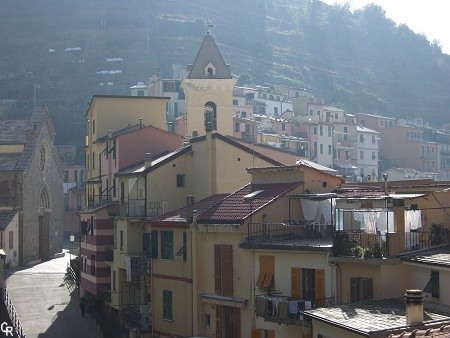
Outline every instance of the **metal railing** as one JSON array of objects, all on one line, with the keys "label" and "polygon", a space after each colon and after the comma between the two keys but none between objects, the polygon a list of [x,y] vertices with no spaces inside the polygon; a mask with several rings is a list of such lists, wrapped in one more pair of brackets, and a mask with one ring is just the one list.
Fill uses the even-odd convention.
[{"label": "metal railing", "polygon": [[255,303],[255,314],[258,316],[263,317],[265,321],[269,321],[291,325],[301,325],[301,321],[303,320],[303,313],[304,311],[316,309],[322,307],[330,307],[335,305],[334,297],[319,299],[310,299],[308,300],[280,295],[267,294],[256,296]]},{"label": "metal railing", "polygon": [[138,274],[142,275],[146,275],[150,273],[150,261],[147,256],[143,253],[138,253],[132,254],[134,253],[129,253],[128,256],[130,256],[131,260],[131,271]]},{"label": "metal railing", "polygon": [[248,226],[248,231],[241,245],[246,246],[271,245],[310,246],[331,246],[333,242],[333,230],[331,226],[312,222],[300,221],[291,221],[284,223],[272,223],[268,224],[260,223],[250,223]]},{"label": "metal railing", "polygon": [[25,338],[27,337],[25,333],[20,320],[18,316],[11,298],[6,288],[4,290],[4,300],[7,311],[15,331],[19,338]]},{"label": "metal railing", "polygon": [[333,248],[334,256],[355,256],[361,258],[371,258],[369,257],[379,258],[393,256],[405,252],[424,249],[447,243],[449,242],[447,234],[440,234],[438,236],[430,231],[415,231],[400,233],[374,234],[361,231],[339,231],[335,233]]}]

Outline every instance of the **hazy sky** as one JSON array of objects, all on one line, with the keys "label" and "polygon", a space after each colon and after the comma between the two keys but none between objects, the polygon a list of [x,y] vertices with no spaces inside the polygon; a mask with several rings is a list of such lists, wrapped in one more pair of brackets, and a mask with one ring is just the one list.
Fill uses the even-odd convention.
[{"label": "hazy sky", "polygon": [[431,43],[435,39],[440,41],[443,52],[450,55],[450,1],[446,0],[363,0],[321,0],[327,4],[342,3],[350,3],[352,10],[361,8],[370,3],[375,3],[384,9],[387,17],[393,20],[397,25],[403,23],[407,25],[410,29],[416,33],[423,33]]}]

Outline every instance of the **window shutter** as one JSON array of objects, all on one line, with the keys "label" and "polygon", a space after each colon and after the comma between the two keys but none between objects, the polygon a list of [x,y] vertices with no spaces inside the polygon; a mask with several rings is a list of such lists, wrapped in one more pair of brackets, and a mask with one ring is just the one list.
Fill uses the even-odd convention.
[{"label": "window shutter", "polygon": [[267,333],[267,338],[275,338],[275,331],[271,330],[268,330]]},{"label": "window shutter", "polygon": [[359,300],[364,301],[373,299],[373,282],[371,278],[360,278],[360,296]]},{"label": "window shutter", "polygon": [[217,294],[221,294],[222,290],[221,279],[221,249],[219,244],[215,244],[214,247],[214,268],[215,288],[215,293]]},{"label": "window shutter", "polygon": [[240,319],[240,309],[238,308],[232,308],[232,316],[233,324],[232,322],[233,328],[233,338],[240,338],[241,329],[240,331],[241,324]]},{"label": "window shutter", "polygon": [[259,329],[252,329],[251,334],[251,338],[262,338],[261,335],[261,330]]},{"label": "window shutter", "polygon": [[222,338],[222,306],[216,306],[216,338]]},{"label": "window shutter", "polygon": [[350,278],[350,303],[353,303],[358,301],[358,278],[352,278],[354,277]]},{"label": "window shutter", "polygon": [[232,245],[222,245],[222,282],[222,294],[226,296],[233,296],[233,268]]},{"label": "window shutter", "polygon": [[158,231],[156,230],[152,230],[151,233],[151,257],[157,259],[158,257]]},{"label": "window shutter", "polygon": [[317,307],[324,306],[325,290],[325,271],[322,269],[316,269],[315,272],[315,297],[316,301],[318,300],[320,301],[315,303]]},{"label": "window shutter", "polygon": [[295,267],[291,268],[291,297],[296,298],[300,298],[301,292],[301,269],[299,268],[293,268]]}]

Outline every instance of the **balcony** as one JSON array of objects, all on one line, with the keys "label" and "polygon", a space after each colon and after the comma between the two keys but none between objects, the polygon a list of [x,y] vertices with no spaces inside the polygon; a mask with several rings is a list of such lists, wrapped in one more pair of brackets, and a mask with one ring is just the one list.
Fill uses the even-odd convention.
[{"label": "balcony", "polygon": [[268,224],[254,223],[250,223],[248,227],[248,231],[241,244],[241,248],[255,248],[268,247],[278,248],[313,247],[322,247],[331,248],[333,244],[333,230],[331,226],[302,220],[296,221],[291,220],[284,223],[274,223]]},{"label": "balcony", "polygon": [[442,232],[434,229],[430,231],[422,231],[399,233],[376,234],[366,233],[362,231],[338,231],[335,236],[333,250],[334,256],[343,256],[361,258],[378,258],[393,257],[401,253],[429,248],[439,245],[449,243],[448,232]]},{"label": "balcony", "polygon": [[324,307],[330,307],[336,305],[333,297],[328,298],[307,300],[296,298],[280,295],[274,295],[270,294],[268,295],[257,295],[255,301],[255,313],[257,317],[262,317],[266,321],[289,325],[303,325],[303,311]]},{"label": "balcony", "polygon": [[100,207],[105,206],[112,202],[112,197],[108,195],[89,195],[88,197],[88,201],[87,208],[90,209],[96,209]]},{"label": "balcony", "polygon": [[141,253],[138,253],[134,254],[128,254],[131,260],[131,271],[134,273],[141,275],[146,275],[150,274],[151,267],[150,260],[145,254]]},{"label": "balcony", "polygon": [[129,217],[133,218],[152,217],[158,216],[163,214],[168,211],[168,206],[167,201],[153,202],[149,202],[147,203],[145,199],[129,199],[127,203],[123,203],[115,202],[108,204],[107,208],[107,212],[109,217],[119,217],[124,218]]}]

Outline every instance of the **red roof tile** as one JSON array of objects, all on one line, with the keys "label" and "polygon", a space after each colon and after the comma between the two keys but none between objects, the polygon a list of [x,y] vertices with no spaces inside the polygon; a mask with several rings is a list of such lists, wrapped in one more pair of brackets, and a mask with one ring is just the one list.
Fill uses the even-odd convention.
[{"label": "red roof tile", "polygon": [[[198,214],[197,223],[236,224],[242,224],[245,220],[251,214],[271,203],[279,197],[284,195],[296,187],[298,187],[301,183],[297,182],[295,183],[284,183],[262,184],[249,184],[227,197],[219,203],[203,212]],[[261,191],[252,197],[253,198],[244,199],[245,196],[257,191]]]}]

